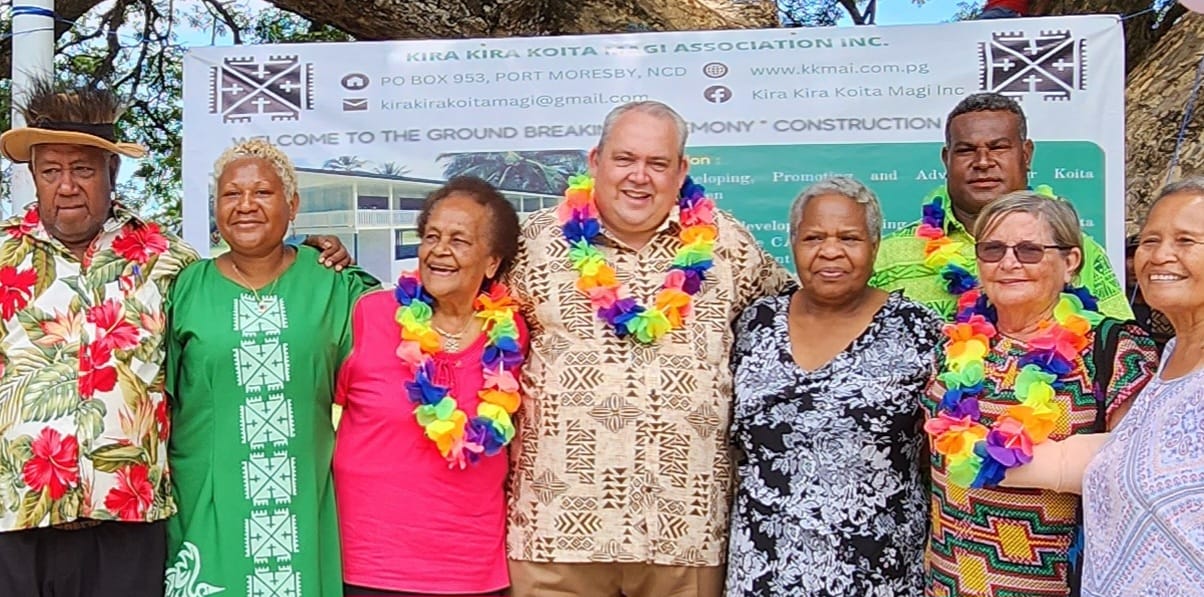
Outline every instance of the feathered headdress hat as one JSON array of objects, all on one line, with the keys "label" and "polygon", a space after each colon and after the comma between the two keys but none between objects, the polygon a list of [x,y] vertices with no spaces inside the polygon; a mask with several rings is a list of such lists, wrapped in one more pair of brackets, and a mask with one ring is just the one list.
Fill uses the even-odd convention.
[{"label": "feathered headdress hat", "polygon": [[21,163],[30,161],[33,146],[40,144],[68,144],[94,146],[122,155],[139,158],[147,153],[142,145],[118,141],[114,124],[126,108],[114,93],[93,83],[77,87],[69,87],[50,78],[40,78],[33,81],[23,103],[17,103],[27,123],[25,127],[9,130],[0,135],[0,153],[14,162]]}]

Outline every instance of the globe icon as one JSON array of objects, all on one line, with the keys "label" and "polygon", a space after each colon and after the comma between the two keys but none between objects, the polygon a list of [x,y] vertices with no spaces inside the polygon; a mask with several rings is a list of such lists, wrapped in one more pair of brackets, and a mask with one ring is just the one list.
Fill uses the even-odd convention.
[{"label": "globe icon", "polygon": [[703,72],[707,77],[715,79],[724,77],[728,72],[728,68],[725,64],[717,62],[711,62],[703,66]]}]

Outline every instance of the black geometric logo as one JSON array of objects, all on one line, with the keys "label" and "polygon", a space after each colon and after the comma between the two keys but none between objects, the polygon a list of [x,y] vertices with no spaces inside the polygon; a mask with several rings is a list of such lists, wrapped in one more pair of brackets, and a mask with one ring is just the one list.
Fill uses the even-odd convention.
[{"label": "black geometric logo", "polygon": [[980,89],[999,93],[1020,100],[1029,95],[1037,95],[1046,101],[1069,101],[1073,92],[1086,90],[1086,44],[1084,38],[1074,39],[1070,32],[1064,31],[1045,31],[1032,36],[1019,32],[994,33],[990,42],[980,42],[979,47]]},{"label": "black geometric logo", "polygon": [[209,113],[222,115],[225,123],[246,123],[257,117],[270,117],[272,121],[296,120],[302,111],[313,109],[313,86],[312,63],[301,64],[297,55],[282,55],[260,60],[250,57],[225,58],[221,65],[210,69],[210,84]]}]

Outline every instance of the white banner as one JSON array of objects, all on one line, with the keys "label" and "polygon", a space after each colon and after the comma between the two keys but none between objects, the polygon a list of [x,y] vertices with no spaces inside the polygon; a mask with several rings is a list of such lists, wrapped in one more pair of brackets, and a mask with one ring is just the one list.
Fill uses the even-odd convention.
[{"label": "white banner", "polygon": [[784,29],[467,40],[406,41],[196,48],[186,54],[184,128],[185,237],[200,250],[221,250],[210,218],[212,162],[238,139],[263,135],[284,148],[299,166],[302,205],[296,232],[339,234],[365,267],[385,280],[393,279],[417,250],[413,223],[423,197],[452,175],[475,174],[497,185],[526,213],[555,204],[568,176],[584,169],[586,150],[596,144],[604,115],[614,106],[636,99],[656,99],[674,106],[690,123],[691,173],[724,207],[742,218],[778,259],[789,262],[784,223],[789,203],[804,186],[829,174],[849,174],[866,181],[882,198],[889,229],[919,218],[921,198],[944,179],[939,155],[946,115],[963,96],[988,89],[1020,99],[1037,146],[1031,183],[1047,184],[1076,203],[1088,231],[1106,244],[1114,261],[1122,258],[1124,211],[1124,53],[1122,24],[1113,16],[1078,17],[992,20],[920,26]]}]

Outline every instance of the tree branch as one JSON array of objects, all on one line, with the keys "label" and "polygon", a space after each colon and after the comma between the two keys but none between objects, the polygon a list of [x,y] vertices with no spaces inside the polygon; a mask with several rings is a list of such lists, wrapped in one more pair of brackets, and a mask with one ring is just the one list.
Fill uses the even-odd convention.
[{"label": "tree branch", "polygon": [[[1162,37],[1166,35],[1178,18],[1187,11],[1179,2],[1172,2],[1165,15],[1160,15],[1158,11],[1149,12],[1124,20],[1125,35],[1126,73],[1130,73],[1141,63]],[[1150,8],[1151,0],[1042,0],[1033,7],[1033,16],[1052,16],[1078,14],[1100,14],[1133,15]]]},{"label": "tree branch", "polygon": [[578,0],[572,2],[543,0],[374,0],[371,11],[353,10],[350,0],[268,0],[274,6],[319,23],[327,23],[361,40],[422,39],[550,35],[625,31],[637,28],[641,30],[682,30],[727,29],[778,26],[776,4],[771,0]]},{"label": "tree branch", "polygon": [[849,14],[855,25],[865,25],[866,23],[865,15],[861,13],[857,6],[856,0],[840,0],[840,4]]},{"label": "tree branch", "polygon": [[84,43],[98,38],[105,34],[106,30],[105,26],[100,26],[91,33],[76,38],[62,45],[56,46],[55,53],[60,54],[73,47],[80,45]]},{"label": "tree branch", "polygon": [[120,54],[121,48],[118,32],[125,19],[125,13],[128,0],[117,0],[112,8],[104,17],[102,26],[106,29],[107,43],[106,56],[97,67],[93,76],[98,80],[106,81],[110,79],[116,67],[116,60]]},{"label": "tree branch", "polygon": [[228,11],[223,3],[218,0],[203,0],[203,5],[217,18],[221,19],[230,30],[232,34],[234,45],[240,45],[243,43],[241,36],[241,28],[232,14]]},{"label": "tree branch", "polygon": [[149,53],[152,41],[161,42],[161,39],[152,39],[152,35],[155,31],[154,27],[160,15],[151,2],[144,2],[144,22],[141,41],[137,58],[134,67],[123,77],[113,84],[114,88],[120,88],[131,81],[134,88],[138,88],[142,80],[143,68]]}]

